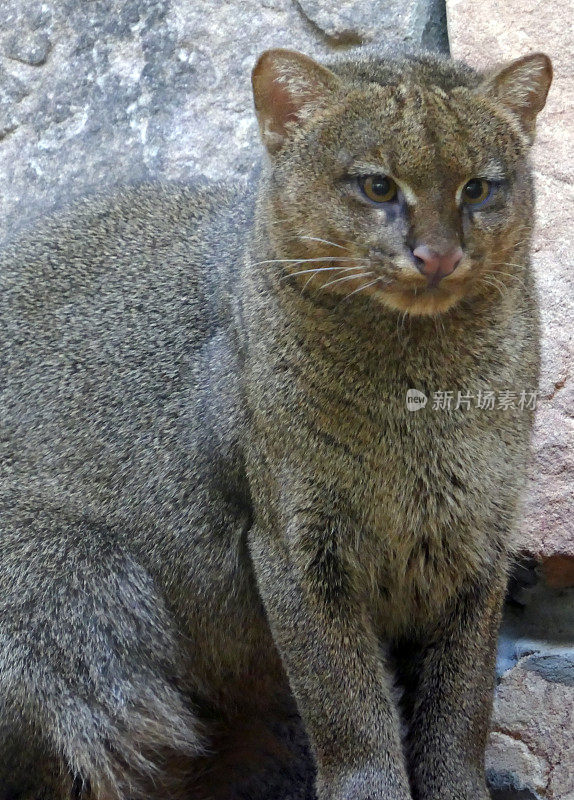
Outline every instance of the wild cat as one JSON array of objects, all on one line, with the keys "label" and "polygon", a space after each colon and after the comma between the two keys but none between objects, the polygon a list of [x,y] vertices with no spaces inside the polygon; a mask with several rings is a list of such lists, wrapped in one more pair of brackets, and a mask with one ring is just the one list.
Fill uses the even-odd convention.
[{"label": "wild cat", "polygon": [[[326,66],[296,52],[272,49],[261,56],[253,72],[254,100],[266,154],[260,183],[244,191],[234,184],[197,188],[151,185],[89,200],[56,215],[8,246],[1,258],[2,492],[0,567],[0,798],[131,800],[173,797],[315,797],[325,800],[486,800],[483,757],[490,712],[495,642],[532,422],[530,410],[465,407],[408,411],[406,391],[467,393],[537,387],[539,316],[528,252],[534,201],[528,153],[551,80],[548,57],[534,53],[482,75],[460,64],[429,56],[350,55]],[[395,679],[405,690],[399,705],[388,688]]]}]

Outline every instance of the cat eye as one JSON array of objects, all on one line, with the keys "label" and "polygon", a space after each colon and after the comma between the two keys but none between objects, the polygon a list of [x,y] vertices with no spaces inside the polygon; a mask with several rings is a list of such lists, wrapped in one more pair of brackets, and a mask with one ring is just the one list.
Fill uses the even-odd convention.
[{"label": "cat eye", "polygon": [[371,175],[359,178],[359,186],[366,197],[374,203],[384,203],[391,202],[396,199],[398,191],[398,187],[392,178],[384,175]]},{"label": "cat eye", "polygon": [[482,204],[490,197],[492,190],[492,183],[484,179],[475,178],[467,182],[463,188],[462,193],[462,201],[467,204],[476,206]]}]

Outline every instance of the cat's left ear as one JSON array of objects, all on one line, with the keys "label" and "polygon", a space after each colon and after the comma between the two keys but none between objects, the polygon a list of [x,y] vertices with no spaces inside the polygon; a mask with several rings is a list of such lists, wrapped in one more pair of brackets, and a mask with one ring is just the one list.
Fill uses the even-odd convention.
[{"label": "cat's left ear", "polygon": [[340,82],[335,74],[312,59],[298,52],[285,49],[274,49],[264,52],[259,58],[252,72],[252,82],[255,107],[263,141],[270,153],[275,153],[281,148],[292,131],[303,122],[328,105]]},{"label": "cat's left ear", "polygon": [[544,107],[552,79],[553,71],[550,59],[544,53],[534,53],[511,62],[486,75],[485,79],[478,89],[480,93],[495,98],[517,116],[531,143],[534,139],[536,116]]}]

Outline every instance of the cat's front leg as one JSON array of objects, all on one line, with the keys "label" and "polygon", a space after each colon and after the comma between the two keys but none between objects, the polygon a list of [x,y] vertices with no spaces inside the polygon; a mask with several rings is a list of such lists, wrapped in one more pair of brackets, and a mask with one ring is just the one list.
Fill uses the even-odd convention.
[{"label": "cat's front leg", "polygon": [[280,652],[312,746],[317,766],[317,791],[319,800],[412,800],[399,736],[398,715],[390,696],[386,672],[378,652],[378,643],[366,610],[361,604],[350,559],[345,556],[344,535],[337,520],[315,516],[311,519],[298,516],[283,537],[255,526],[250,535],[250,548],[259,587],[276,644]]},{"label": "cat's front leg", "polygon": [[417,800],[488,800],[490,796],[485,783],[484,753],[491,715],[497,635],[505,587],[505,569],[503,565],[494,569],[488,579],[467,588],[454,602],[429,640],[409,653],[406,674],[410,675],[411,709],[407,742],[408,767],[411,779],[413,796]]}]

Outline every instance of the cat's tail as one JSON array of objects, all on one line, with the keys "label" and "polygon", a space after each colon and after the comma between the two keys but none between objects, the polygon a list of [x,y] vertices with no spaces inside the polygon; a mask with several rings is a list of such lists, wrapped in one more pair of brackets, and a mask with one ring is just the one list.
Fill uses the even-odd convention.
[{"label": "cat's tail", "polygon": [[72,525],[38,512],[20,517],[21,523],[2,519],[0,566],[0,800],[59,800],[88,797],[103,800],[148,800],[178,796],[177,786],[193,756],[201,752],[196,720],[180,687],[178,650],[169,616],[151,577],[103,531],[77,521]]}]

